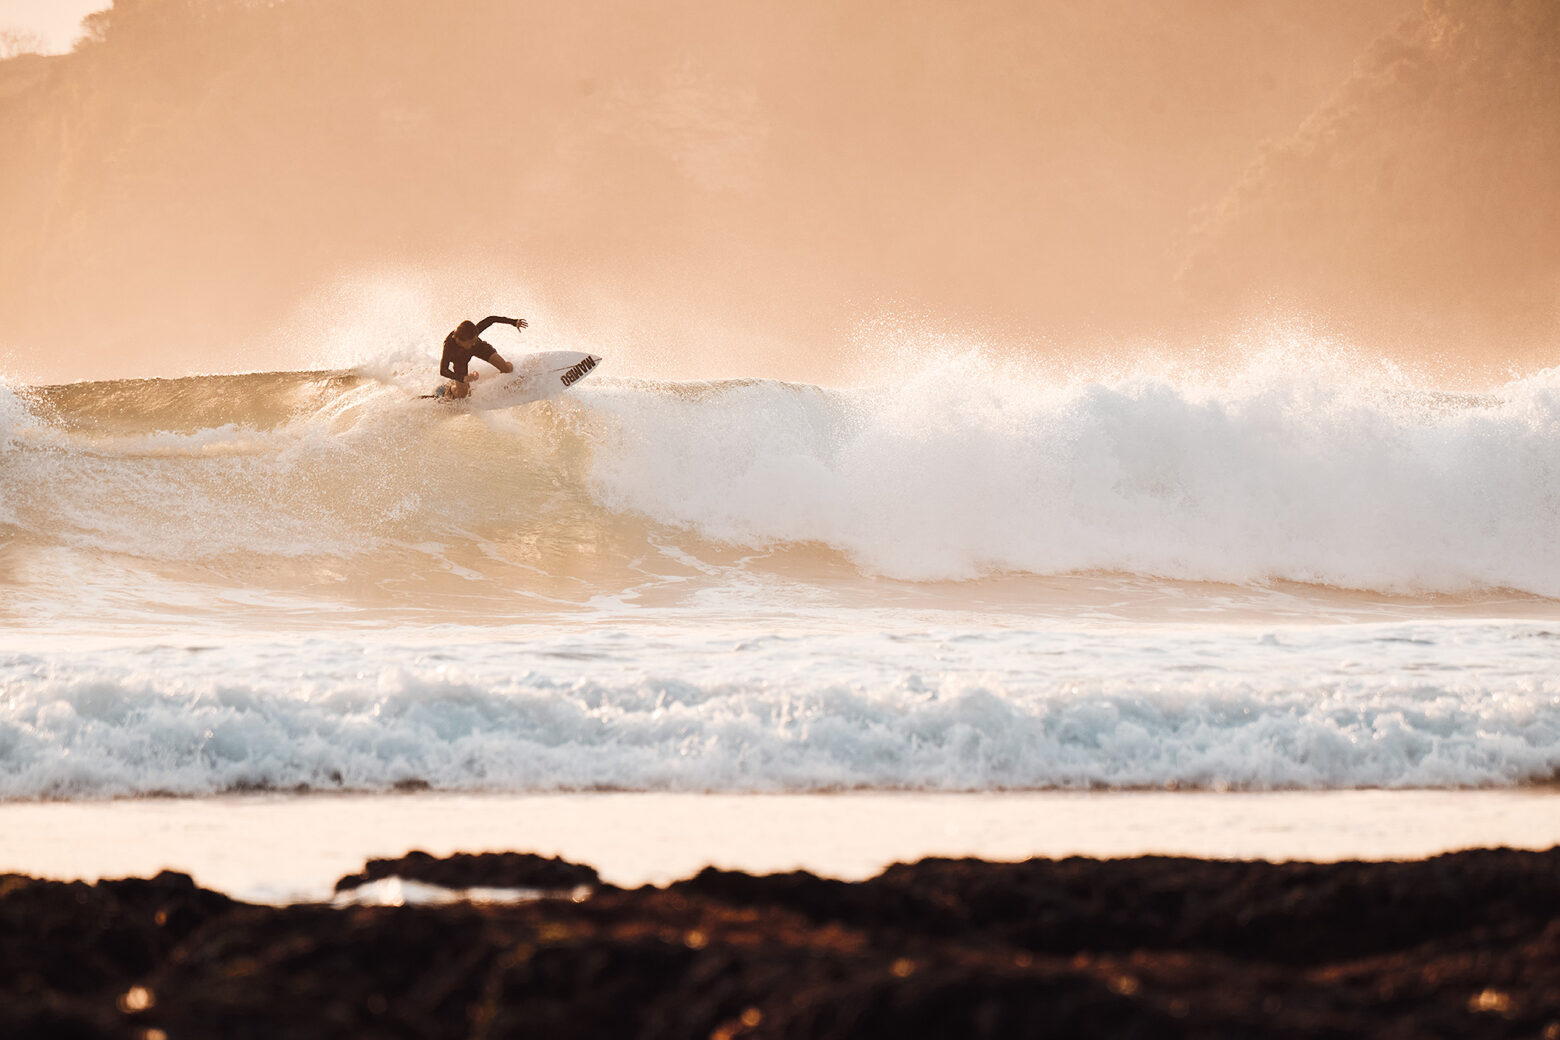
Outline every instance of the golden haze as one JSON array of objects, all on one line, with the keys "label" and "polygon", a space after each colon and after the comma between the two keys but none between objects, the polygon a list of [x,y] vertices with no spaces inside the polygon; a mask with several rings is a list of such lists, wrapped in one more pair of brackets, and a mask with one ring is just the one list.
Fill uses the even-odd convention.
[{"label": "golden haze", "polygon": [[1483,363],[1551,364],[1560,305],[1560,8],[1547,0],[1279,0],[1241,5],[1217,0],[996,0],[992,2],[522,3],[498,0],[117,0],[72,54],[0,61],[0,371],[33,381],[333,365],[332,336],[370,317],[336,290],[381,280],[414,287],[428,306],[393,333],[433,351],[446,328],[464,316],[537,307],[580,337],[655,359],[659,375],[745,374],[824,378],[839,371],[854,329],[885,316],[1062,354],[1143,338],[1198,345],[1251,318],[1301,314],[1389,354],[1443,353]]}]

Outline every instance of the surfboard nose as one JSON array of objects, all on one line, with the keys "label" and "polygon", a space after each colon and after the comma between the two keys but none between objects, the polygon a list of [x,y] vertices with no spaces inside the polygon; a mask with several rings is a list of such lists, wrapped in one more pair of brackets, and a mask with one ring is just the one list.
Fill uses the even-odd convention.
[{"label": "surfboard nose", "polygon": [[561,383],[566,387],[571,386],[595,367],[601,358],[594,355],[586,355],[583,359],[566,371],[560,378]]}]

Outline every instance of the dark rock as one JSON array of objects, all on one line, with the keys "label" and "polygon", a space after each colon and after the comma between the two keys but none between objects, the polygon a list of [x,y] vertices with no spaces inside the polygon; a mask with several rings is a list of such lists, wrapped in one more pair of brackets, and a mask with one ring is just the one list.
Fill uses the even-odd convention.
[{"label": "dark rock", "polygon": [[495,960],[522,934],[505,918],[466,905],[437,908],[248,907],[232,915],[228,925],[196,935],[146,985],[157,994],[157,1003],[142,1018],[176,1037],[268,1038],[401,1037],[461,1036],[468,1008],[478,1000]]},{"label": "dark rock", "polygon": [[560,858],[544,858],[533,854],[508,852],[474,854],[458,853],[441,860],[421,851],[413,851],[397,859],[376,859],[367,861],[363,872],[341,878],[334,887],[340,892],[391,876],[455,889],[484,887],[559,890],[599,885],[598,872],[590,866],[571,863]]},{"label": "dark rock", "polygon": [[0,875],[0,1037],[100,1037],[129,1035],[116,1007],[117,999],[138,979],[154,970],[192,931],[236,906],[227,896],[197,888],[187,875],[164,872],[154,878],[65,884],[12,875]]},{"label": "dark rock", "polygon": [[[177,875],[85,885],[0,876],[0,1037],[173,1038],[404,1038],[544,1036],[715,1040],[1060,1036],[1087,1038],[1560,1037],[1560,857],[1496,849],[1411,863],[1271,864],[1170,859],[1033,861],[1011,865],[944,859],[898,866],[854,885],[799,873],[761,877],[710,869],[666,889],[598,889],[590,899],[436,907],[262,907],[233,904]],[[371,862],[360,881],[394,875],[459,887],[566,888],[596,879],[591,868],[515,854],[431,858]]]},{"label": "dark rock", "polygon": [[1560,916],[1560,849],[1541,852],[1478,850],[1403,863],[1270,863],[1147,857],[1123,860],[1064,859],[992,864],[977,860],[928,859],[914,865],[896,864],[876,878],[853,885],[800,872],[759,877],[708,869],[671,890],[717,899],[732,905],[784,907],[818,921],[837,921],[860,927],[918,931],[934,937],[987,932],[992,940],[1046,953],[1211,948],[1283,963],[1301,964],[1366,955],[1410,947],[1431,937],[1462,934],[1498,919]]},{"label": "dark rock", "polygon": [[1186,1029],[1159,1008],[1111,992],[1103,982],[1078,974],[959,967],[925,972],[928,977],[913,980],[882,972],[819,992],[810,993],[795,1003],[769,1035],[791,1040],[842,1040],[859,1037],[951,1037],[1000,1040],[1016,1037],[1063,1036],[1077,1040],[1123,1040],[1171,1038],[1185,1035]]}]

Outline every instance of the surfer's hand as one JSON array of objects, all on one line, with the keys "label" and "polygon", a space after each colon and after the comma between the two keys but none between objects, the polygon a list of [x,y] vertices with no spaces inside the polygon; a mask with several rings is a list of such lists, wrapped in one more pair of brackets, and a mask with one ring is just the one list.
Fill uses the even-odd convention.
[{"label": "surfer's hand", "polygon": [[517,330],[528,327],[528,323],[526,319],[522,318],[518,318],[515,323]]}]

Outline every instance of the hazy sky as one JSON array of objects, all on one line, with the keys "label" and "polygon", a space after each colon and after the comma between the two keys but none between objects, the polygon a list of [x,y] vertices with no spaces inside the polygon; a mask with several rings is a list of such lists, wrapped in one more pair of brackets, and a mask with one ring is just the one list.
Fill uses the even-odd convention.
[{"label": "hazy sky", "polygon": [[[1451,357],[1469,364],[1550,363],[1560,319],[1560,199],[1552,189],[1560,158],[1560,7],[1555,0],[1175,0],[788,0],[766,3],[459,0],[122,0],[96,46],[51,60],[2,63],[0,86],[0,373],[35,381],[344,365],[391,350],[430,351],[460,317],[520,311],[567,341],[633,345],[660,378],[758,375],[818,381],[895,347],[881,330],[967,334],[1027,357],[1206,348],[1261,322],[1304,319],[1396,357]],[[69,23],[106,0],[0,0],[0,20]]]},{"label": "hazy sky", "polygon": [[110,6],[109,0],[0,0],[0,28],[16,28],[31,31],[43,39],[51,52],[68,51],[78,32],[81,21],[86,15]]}]

